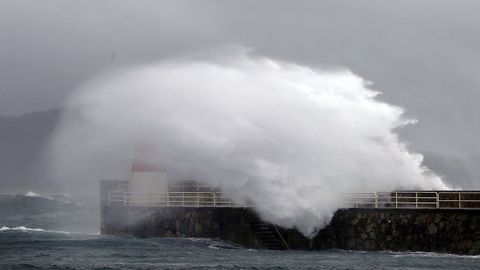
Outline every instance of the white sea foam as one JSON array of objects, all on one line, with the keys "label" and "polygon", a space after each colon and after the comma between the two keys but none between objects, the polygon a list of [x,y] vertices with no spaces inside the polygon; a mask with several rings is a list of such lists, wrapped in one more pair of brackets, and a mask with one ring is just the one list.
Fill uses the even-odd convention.
[{"label": "white sea foam", "polygon": [[41,232],[45,232],[45,230],[38,228],[29,228],[24,226],[12,227],[2,226],[0,229],[0,231],[30,231]]},{"label": "white sea foam", "polygon": [[446,253],[428,252],[416,251],[404,252],[400,252],[388,251],[387,253],[391,254],[393,256],[398,258],[407,257],[419,257],[440,258],[463,258],[476,259],[480,259],[480,255],[465,255]]},{"label": "white sea foam", "polygon": [[27,192],[24,196],[29,197],[41,198],[51,200],[55,200],[52,197],[46,196],[41,195],[32,191]]},{"label": "white sea foam", "polygon": [[64,231],[46,230],[39,228],[31,228],[23,226],[11,227],[6,226],[2,226],[0,229],[0,231],[13,231],[32,232],[41,232],[50,233],[54,233],[71,234],[68,232]]},{"label": "white sea foam", "polygon": [[150,66],[134,68],[93,81],[76,92],[69,100],[52,144],[52,168],[57,179],[75,179],[128,178],[134,143],[139,140],[147,140],[159,153],[151,158],[167,172],[169,179],[180,179],[194,175],[199,180],[230,193],[234,200],[240,203],[250,200],[263,219],[287,227],[295,227],[309,237],[328,223],[334,211],[341,206],[338,194],[344,192],[365,192],[398,189],[442,189],[447,187],[441,179],[422,165],[422,155],[410,152],[394,131],[414,121],[403,118],[403,109],[377,100],[378,92],[369,89],[366,81],[347,70],[326,71],[273,60],[245,55],[231,55],[220,60],[169,61]]}]

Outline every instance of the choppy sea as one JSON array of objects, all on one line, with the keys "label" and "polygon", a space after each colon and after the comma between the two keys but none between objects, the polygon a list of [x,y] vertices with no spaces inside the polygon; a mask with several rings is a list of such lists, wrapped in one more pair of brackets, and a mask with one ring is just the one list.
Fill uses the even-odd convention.
[{"label": "choppy sea", "polygon": [[221,240],[209,239],[141,238],[99,235],[98,201],[93,198],[73,198],[67,195],[62,195],[47,197],[32,193],[23,195],[0,195],[0,269],[184,269],[363,269],[480,269],[480,256],[461,256],[448,254],[409,252],[366,252],[337,250],[317,251],[277,251],[246,249]]}]

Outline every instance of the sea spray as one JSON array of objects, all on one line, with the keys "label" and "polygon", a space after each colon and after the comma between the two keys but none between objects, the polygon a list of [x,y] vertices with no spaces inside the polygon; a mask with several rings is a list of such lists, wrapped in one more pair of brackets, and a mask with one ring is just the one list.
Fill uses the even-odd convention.
[{"label": "sea spray", "polygon": [[344,192],[386,191],[401,188],[440,189],[446,187],[441,179],[422,165],[422,155],[408,151],[394,130],[413,122],[402,117],[403,109],[375,99],[378,93],[369,89],[366,81],[347,70],[327,71],[243,54],[212,60],[172,60],[122,71],[94,80],[77,91],[67,102],[64,115],[52,141],[51,153],[53,173],[60,179],[95,179],[116,177],[127,179],[134,144],[140,138],[147,140],[161,153],[154,161],[167,171],[169,179],[181,179],[192,176],[202,182],[220,188],[238,202],[251,202],[263,219],[287,227],[295,227],[308,237],[327,224],[335,210],[342,206],[340,194]]}]

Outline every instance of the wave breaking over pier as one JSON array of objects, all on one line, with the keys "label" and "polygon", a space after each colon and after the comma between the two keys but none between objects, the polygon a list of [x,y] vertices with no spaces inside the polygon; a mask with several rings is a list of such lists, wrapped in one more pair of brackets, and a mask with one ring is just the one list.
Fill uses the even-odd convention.
[{"label": "wave breaking over pier", "polygon": [[222,55],[213,60],[195,59],[170,60],[155,64],[122,70],[94,80],[80,88],[66,103],[66,109],[51,145],[52,174],[58,179],[69,179],[75,185],[82,185],[84,179],[128,179],[133,145],[140,138],[148,141],[158,152],[152,159],[172,179],[191,177],[230,194],[232,200],[237,203],[252,203],[262,219],[289,228],[296,228],[307,236],[313,235],[328,223],[341,202],[335,194],[347,192],[368,192],[378,190],[413,189],[445,189],[446,185],[440,178],[422,165],[422,155],[410,152],[394,131],[414,121],[403,117],[403,109],[378,100],[378,92],[370,89],[368,82],[347,70],[322,70],[262,57],[253,57],[245,54]]}]

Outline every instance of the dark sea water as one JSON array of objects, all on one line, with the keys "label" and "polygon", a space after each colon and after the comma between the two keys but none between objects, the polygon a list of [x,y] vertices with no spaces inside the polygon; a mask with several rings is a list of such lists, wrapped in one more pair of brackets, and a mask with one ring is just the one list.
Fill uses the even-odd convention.
[{"label": "dark sea water", "polygon": [[130,237],[103,236],[98,234],[98,202],[91,198],[71,198],[60,196],[47,198],[18,195],[0,196],[0,269],[183,269],[480,269],[480,257],[430,253],[398,252],[357,252],[336,250],[320,251],[274,251],[245,249],[219,240],[201,239],[177,239],[153,238],[143,239]]}]

